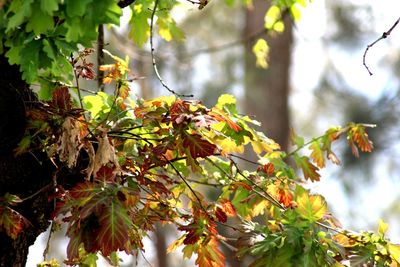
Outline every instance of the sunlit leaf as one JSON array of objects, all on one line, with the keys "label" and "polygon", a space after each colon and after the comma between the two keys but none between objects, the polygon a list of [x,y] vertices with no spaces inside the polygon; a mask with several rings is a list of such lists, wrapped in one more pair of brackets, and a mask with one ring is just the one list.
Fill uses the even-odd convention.
[{"label": "sunlit leaf", "polygon": [[269,46],[267,42],[263,39],[258,39],[256,43],[254,45],[252,49],[253,52],[256,58],[256,66],[262,68],[266,69],[268,66],[267,59],[268,61],[269,51]]},{"label": "sunlit leaf", "polygon": [[319,195],[310,195],[306,192],[305,192],[299,196],[296,197],[296,201],[297,205],[296,209],[300,216],[310,221],[314,222],[320,220],[326,214],[327,210],[327,205],[324,199]]},{"label": "sunlit leaf", "polygon": [[381,219],[379,219],[378,222],[378,233],[382,236],[384,236],[388,229],[389,225],[386,223]]},{"label": "sunlit leaf", "polygon": [[316,165],[320,168],[321,168],[325,167],[325,163],[322,148],[321,150],[321,145],[319,140],[314,140],[309,147],[310,150],[312,151],[310,156]]},{"label": "sunlit leaf", "polygon": [[309,159],[305,156],[299,157],[301,156],[295,156],[294,158],[297,165],[299,167],[302,169],[305,179],[308,179],[312,181],[312,182],[321,180],[320,179],[320,175],[318,172],[319,169],[309,161]]}]

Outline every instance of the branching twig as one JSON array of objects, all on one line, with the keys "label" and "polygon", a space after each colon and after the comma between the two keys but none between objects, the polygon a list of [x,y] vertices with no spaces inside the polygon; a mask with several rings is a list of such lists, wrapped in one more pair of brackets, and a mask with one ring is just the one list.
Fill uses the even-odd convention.
[{"label": "branching twig", "polygon": [[374,75],[373,74],[370,70],[366,63],[366,56],[368,52],[369,49],[377,43],[383,39],[385,39],[390,35],[393,30],[398,24],[400,21],[400,17],[399,17],[388,31],[384,32],[383,32],[382,36],[378,38],[378,39],[371,43],[367,45],[367,46],[363,55],[363,64],[370,75]]},{"label": "branching twig", "polygon": [[199,197],[191,186],[188,182],[182,175],[176,167],[164,156],[164,158],[174,170],[175,172],[186,185],[195,197],[197,200],[200,206],[204,211],[207,215],[208,213],[206,209],[203,205],[200,198]]},{"label": "branching twig", "polygon": [[191,93],[190,95],[178,94],[173,90],[169,88],[160,75],[158,70],[155,58],[154,50],[155,52],[153,40],[153,35],[154,19],[157,8],[159,1],[160,0],[155,0],[154,7],[152,11],[150,23],[150,37],[151,55],[153,68],[156,75],[158,79],[164,88],[165,88],[171,93],[179,97],[193,97],[193,95]]}]

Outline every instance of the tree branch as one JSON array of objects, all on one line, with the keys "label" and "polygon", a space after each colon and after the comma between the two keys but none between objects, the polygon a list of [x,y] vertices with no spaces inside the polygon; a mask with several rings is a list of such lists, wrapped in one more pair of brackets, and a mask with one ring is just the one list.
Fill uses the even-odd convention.
[{"label": "tree branch", "polygon": [[393,30],[398,24],[400,21],[400,17],[399,17],[388,31],[384,32],[383,32],[382,36],[377,39],[373,42],[367,45],[367,46],[364,52],[363,57],[363,64],[366,69],[371,77],[373,74],[370,70],[366,63],[366,56],[368,52],[368,50],[372,47],[377,43],[383,39],[385,39],[390,35]]}]

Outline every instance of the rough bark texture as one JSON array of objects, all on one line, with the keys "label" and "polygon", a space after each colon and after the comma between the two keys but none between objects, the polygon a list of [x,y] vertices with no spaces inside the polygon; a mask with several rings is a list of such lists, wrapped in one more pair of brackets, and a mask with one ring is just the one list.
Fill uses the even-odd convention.
[{"label": "rough bark texture", "polygon": [[[18,195],[22,199],[30,196],[52,183],[52,167],[48,162],[45,154],[36,151],[15,157],[13,151],[23,135],[26,123],[24,98],[32,95],[27,85],[21,79],[21,75],[16,66],[10,66],[5,58],[0,56],[0,142],[0,197],[7,193]],[[14,208],[30,221],[31,226],[27,229],[14,240],[7,236],[4,231],[0,231],[0,267],[24,267],[26,262],[29,246],[33,244],[36,238],[41,232],[45,231],[49,223],[48,221],[53,205],[48,199],[49,195],[49,191],[43,190],[44,191],[32,197]]]},{"label": "rough bark texture", "polygon": [[[252,52],[252,48],[256,40],[251,40],[246,43],[246,47],[245,62],[246,66],[245,89],[245,102],[246,114],[255,115],[257,120],[262,123],[262,131],[281,145],[283,150],[287,149],[289,134],[289,114],[288,105],[289,83],[290,79],[289,75],[291,59],[292,33],[292,24],[286,15],[284,33],[275,36],[265,35],[260,37],[266,39],[270,47],[269,61],[269,68],[265,70],[255,66],[256,59]],[[259,32],[262,28],[264,24],[264,16],[270,5],[270,1],[262,0],[254,0],[253,3],[254,8],[247,10],[246,19],[246,25],[244,31],[244,37],[248,38]]]}]

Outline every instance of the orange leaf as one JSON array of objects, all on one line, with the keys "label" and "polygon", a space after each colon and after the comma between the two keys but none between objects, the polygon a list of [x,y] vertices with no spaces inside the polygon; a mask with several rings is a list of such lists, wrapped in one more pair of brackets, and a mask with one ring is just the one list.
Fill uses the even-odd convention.
[{"label": "orange leaf", "polygon": [[369,140],[368,135],[365,131],[365,127],[361,125],[357,125],[359,126],[354,127],[353,126],[349,132],[351,135],[351,137],[361,150],[363,152],[372,152],[373,146],[373,145],[372,141]]},{"label": "orange leaf", "polygon": [[206,244],[204,244],[205,242],[198,246],[198,248],[197,252],[198,256],[195,262],[199,267],[221,267],[225,266],[225,257],[218,247],[218,243],[216,237],[212,236],[211,236],[209,240]]},{"label": "orange leaf", "polygon": [[220,206],[224,212],[225,212],[227,216],[231,217],[236,216],[236,210],[232,203],[227,199],[222,199],[218,202],[220,202]]}]

